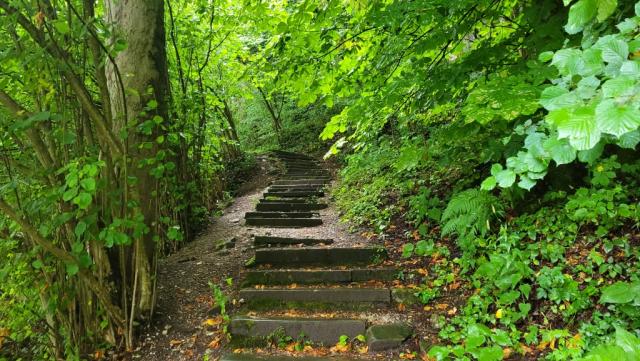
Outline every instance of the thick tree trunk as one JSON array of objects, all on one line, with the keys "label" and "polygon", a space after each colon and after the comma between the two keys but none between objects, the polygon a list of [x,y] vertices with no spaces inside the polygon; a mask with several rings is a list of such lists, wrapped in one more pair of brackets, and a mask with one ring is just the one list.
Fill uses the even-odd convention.
[{"label": "thick tree trunk", "polygon": [[[150,231],[142,237],[133,240],[131,264],[131,268],[126,271],[131,284],[132,303],[129,315],[130,325],[134,318],[147,318],[153,310],[155,299],[155,254],[156,250],[154,238],[159,224],[158,204],[156,199],[157,181],[149,172],[151,166],[140,166],[144,160],[155,157],[158,145],[155,140],[164,132],[162,127],[168,120],[169,88],[165,42],[164,15],[164,0],[105,0],[106,21],[113,29],[115,38],[111,40],[122,39],[128,46],[115,57],[115,65],[108,63],[106,67],[106,76],[111,100],[112,126],[116,134],[127,133],[126,149],[128,161],[122,178],[125,182],[129,176],[135,176],[136,181],[126,187],[129,199],[137,202],[137,208],[125,211],[129,218],[141,213]],[[153,145],[149,147],[140,147],[146,142]],[[150,127],[140,126],[144,124],[154,124]],[[155,122],[159,116],[163,121]]]}]

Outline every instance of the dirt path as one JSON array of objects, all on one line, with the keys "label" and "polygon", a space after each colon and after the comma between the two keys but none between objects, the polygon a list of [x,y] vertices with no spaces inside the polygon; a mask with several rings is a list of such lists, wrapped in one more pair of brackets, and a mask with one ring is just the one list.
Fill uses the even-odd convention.
[{"label": "dirt path", "polygon": [[[213,219],[205,233],[176,253],[160,261],[159,268],[157,313],[152,324],[141,331],[140,345],[131,355],[132,360],[154,361],[165,360],[203,360],[207,354],[210,360],[216,360],[223,347],[209,347],[210,342],[216,338],[216,333],[208,331],[204,322],[211,317],[210,312],[214,304],[209,282],[222,286],[230,301],[227,310],[231,314],[237,299],[238,281],[231,286],[226,285],[226,279],[239,280],[246,261],[252,257],[252,235],[269,235],[293,237],[332,238],[336,241],[333,246],[345,245],[354,246],[365,245],[369,242],[363,237],[348,232],[347,227],[339,222],[339,217],[334,205],[329,200],[329,208],[320,211],[324,224],[318,227],[294,229],[288,228],[248,227],[244,225],[244,213],[253,210],[264,190],[277,174],[275,160],[259,158],[260,171],[252,180],[243,186],[245,193],[239,196],[224,211],[223,216]],[[235,239],[235,248],[220,250],[216,249],[218,243]]]}]

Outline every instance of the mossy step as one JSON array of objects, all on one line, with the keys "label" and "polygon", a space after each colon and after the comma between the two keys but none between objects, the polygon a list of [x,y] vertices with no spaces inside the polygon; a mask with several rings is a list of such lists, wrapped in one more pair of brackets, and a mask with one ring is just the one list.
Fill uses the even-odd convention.
[{"label": "mossy step", "polygon": [[331,248],[309,247],[310,248],[273,248],[256,250],[255,261],[257,265],[264,264],[269,264],[275,266],[289,266],[322,265],[329,266],[336,265],[344,265],[369,264],[381,259],[386,258],[386,253],[383,248],[377,247],[335,248]]},{"label": "mossy step", "polygon": [[254,218],[310,218],[319,216],[319,214],[314,212],[265,212],[260,211],[256,212],[249,212],[245,213],[245,219]]},{"label": "mossy step", "polygon": [[318,210],[324,209],[328,207],[328,205],[323,203],[299,203],[273,202],[271,203],[260,203],[256,206],[256,210],[260,212],[272,212],[276,211],[285,212],[296,212]]},{"label": "mossy step", "polygon": [[285,227],[289,227],[293,228],[300,227],[310,227],[322,225],[323,223],[322,219],[318,218],[249,218],[245,220],[245,225],[258,226]]},{"label": "mossy step", "polygon": [[229,330],[233,338],[238,337],[252,339],[263,339],[276,336],[282,337],[287,336],[297,340],[303,334],[305,340],[326,345],[333,345],[338,342],[341,335],[346,335],[350,338],[354,338],[359,335],[364,335],[366,328],[366,322],[363,320],[351,319],[323,319],[301,318],[262,318],[242,316],[235,316],[230,320]]},{"label": "mossy step", "polygon": [[385,268],[383,269],[353,269],[341,270],[331,269],[309,270],[300,270],[296,269],[290,270],[260,270],[248,271],[245,275],[243,286],[249,286],[258,284],[263,285],[311,284],[341,283],[362,282],[374,280],[387,281],[393,280],[398,272],[395,268]]},{"label": "mossy step", "polygon": [[301,244],[306,245],[331,244],[335,242],[331,239],[324,239],[302,238],[279,237],[271,236],[254,236],[254,245],[258,247],[283,246],[290,245],[288,246]]},{"label": "mossy step", "polygon": [[286,197],[284,198],[291,197],[324,197],[324,191],[268,191],[263,194],[264,197]]},{"label": "mossy step", "polygon": [[339,287],[337,288],[264,288],[260,289],[248,288],[239,290],[239,297],[245,299],[249,305],[263,301],[278,302],[282,303],[293,302],[330,303],[332,304],[339,303],[349,304],[367,303],[390,303],[391,299],[390,289],[386,288],[346,287]]},{"label": "mossy step", "polygon": [[338,357],[331,356],[323,357],[309,357],[279,356],[259,356],[251,354],[246,354],[235,353],[231,354],[227,354],[222,356],[219,361],[361,361],[361,359],[356,359],[338,356]]}]

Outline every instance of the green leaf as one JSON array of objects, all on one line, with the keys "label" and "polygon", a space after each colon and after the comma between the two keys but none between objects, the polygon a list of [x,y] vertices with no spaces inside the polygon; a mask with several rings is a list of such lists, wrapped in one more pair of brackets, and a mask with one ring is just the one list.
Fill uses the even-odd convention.
[{"label": "green leaf", "polygon": [[78,187],[73,187],[64,192],[63,196],[63,200],[66,202],[67,202],[74,198],[78,193]]},{"label": "green leaf", "polygon": [[606,287],[602,290],[602,294],[599,300],[600,303],[605,303],[622,304],[629,303],[634,300],[635,297],[640,297],[640,282],[636,282],[632,284],[625,282],[620,282],[620,281]]},{"label": "green leaf", "polygon": [[554,54],[553,59],[551,64],[557,67],[561,74],[566,75],[579,75],[583,70],[585,65],[582,57],[582,53],[580,50],[572,48],[565,49],[561,49]]},{"label": "green leaf", "polygon": [[619,327],[616,327],[616,331],[615,335],[616,345],[622,348],[626,353],[635,355],[640,357],[640,339],[631,333]]},{"label": "green leaf", "polygon": [[640,130],[636,130],[631,132],[624,134],[619,138],[617,143],[620,147],[628,149],[635,149],[638,144],[639,142],[640,144]]},{"label": "green leaf", "polygon": [[85,178],[80,181],[80,184],[83,189],[89,192],[95,192],[96,188],[96,183],[95,179],[91,178]]},{"label": "green leaf", "polygon": [[90,205],[92,201],[92,197],[89,193],[83,192],[81,192],[78,196],[74,198],[73,203],[77,205],[81,209],[86,210]]},{"label": "green leaf", "polygon": [[617,0],[599,0],[598,3],[597,19],[600,23],[601,22],[607,19],[615,10],[617,6]]},{"label": "green leaf", "polygon": [[619,137],[625,134],[635,130],[640,126],[640,111],[631,106],[623,105],[617,105],[615,101],[608,99],[609,100],[604,100],[597,106],[595,118],[599,131]]},{"label": "green leaf", "polygon": [[511,187],[514,183],[516,179],[516,175],[514,171],[510,169],[506,169],[501,171],[495,175],[495,178],[501,188],[506,188]]},{"label": "green leaf", "polygon": [[595,110],[593,106],[585,106],[574,109],[570,115],[564,115],[563,117],[555,118],[554,121],[558,131],[558,138],[567,138],[572,146],[578,150],[585,150],[593,148],[599,141],[601,137],[601,131],[598,129],[595,118]]},{"label": "green leaf", "polygon": [[497,184],[497,181],[495,177],[494,176],[490,176],[483,181],[481,185],[481,189],[489,191],[495,188]]},{"label": "green leaf", "polygon": [[570,92],[566,89],[562,87],[558,86],[551,86],[544,89],[540,96],[539,103],[546,109],[550,111],[568,107],[576,105],[581,103],[581,102],[576,93]]},{"label": "green leaf", "polygon": [[580,0],[572,6],[569,11],[568,21],[565,27],[565,31],[570,34],[575,34],[583,30],[584,26],[593,20],[596,16],[598,11],[597,2],[596,0]]},{"label": "green leaf", "polygon": [[87,224],[83,221],[79,221],[81,222],[78,222],[75,228],[74,232],[77,238],[79,239],[84,232],[85,232],[87,228]]},{"label": "green leaf", "polygon": [[570,145],[566,139],[549,138],[545,142],[543,146],[550,155],[557,165],[567,164],[573,162],[576,158],[577,153],[575,149]]},{"label": "green leaf", "polygon": [[35,269],[40,269],[45,266],[44,265],[42,261],[38,259],[32,262],[32,267]]},{"label": "green leaf", "polygon": [[602,56],[605,62],[612,64],[621,64],[628,59],[629,51],[629,47],[627,43],[623,40],[613,35],[609,35],[600,38],[593,47],[602,50]]},{"label": "green leaf", "polygon": [[553,58],[554,52],[550,51],[546,51],[546,52],[541,53],[538,58],[541,62],[547,62],[551,60]]},{"label": "green leaf", "polygon": [[603,95],[608,98],[613,98],[617,97],[633,95],[635,92],[635,88],[636,82],[634,78],[630,76],[621,75],[605,82],[602,87]]},{"label": "green leaf", "polygon": [[518,184],[519,187],[528,191],[529,191],[535,186],[537,182],[536,181],[531,179],[527,176],[525,175],[521,175]]},{"label": "green leaf", "polygon": [[67,263],[66,266],[66,271],[69,276],[73,276],[77,274],[79,271],[79,265],[76,263]]}]

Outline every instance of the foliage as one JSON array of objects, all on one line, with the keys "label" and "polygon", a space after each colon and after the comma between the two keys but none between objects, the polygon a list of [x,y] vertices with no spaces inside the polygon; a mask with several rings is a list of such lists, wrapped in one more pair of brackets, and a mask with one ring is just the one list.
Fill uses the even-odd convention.
[{"label": "foliage", "polygon": [[442,215],[442,220],[443,225],[442,230],[442,235],[455,234],[464,239],[469,236],[484,235],[491,229],[491,221],[495,218],[501,216],[503,212],[502,207],[497,198],[486,192],[474,189],[470,189],[453,196],[449,202]]}]

